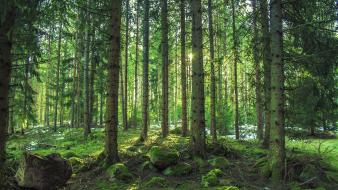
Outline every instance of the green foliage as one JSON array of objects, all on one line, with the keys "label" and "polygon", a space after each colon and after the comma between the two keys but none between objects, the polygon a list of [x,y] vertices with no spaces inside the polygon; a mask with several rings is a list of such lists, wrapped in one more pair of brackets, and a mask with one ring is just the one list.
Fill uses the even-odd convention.
[{"label": "green foliage", "polygon": [[122,163],[118,163],[111,166],[107,169],[107,172],[110,177],[111,180],[116,180],[114,179],[125,181],[131,181],[133,179],[133,175],[132,175],[127,167]]},{"label": "green foliage", "polygon": [[192,172],[192,166],[188,163],[178,163],[177,165],[171,166],[167,168],[163,171],[163,174],[169,176],[185,176]]},{"label": "green foliage", "polygon": [[162,177],[152,177],[151,179],[147,181],[144,185],[145,188],[160,188],[167,187],[168,185],[166,179]]},{"label": "green foliage", "polygon": [[229,161],[226,158],[222,157],[216,157],[214,158],[213,158],[209,160],[208,161],[209,164],[215,168],[221,169],[225,169],[229,167],[230,165]]},{"label": "green foliage", "polygon": [[210,171],[205,175],[203,176],[202,177],[201,183],[203,187],[209,187],[216,186],[218,185],[220,181],[219,180],[219,176],[220,178],[223,174],[224,173],[220,170],[218,169],[214,169]]}]

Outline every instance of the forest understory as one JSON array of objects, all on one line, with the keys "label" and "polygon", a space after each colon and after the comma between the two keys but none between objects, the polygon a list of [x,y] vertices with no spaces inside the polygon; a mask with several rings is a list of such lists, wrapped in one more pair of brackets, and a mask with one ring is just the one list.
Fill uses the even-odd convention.
[{"label": "forest understory", "polygon": [[[118,140],[121,160],[118,164],[123,164],[118,174],[111,171],[112,167],[104,164],[104,128],[94,128],[87,140],[83,136],[83,130],[79,129],[66,127],[60,128],[57,133],[43,127],[36,127],[28,130],[25,136],[18,134],[14,135],[9,139],[8,146],[9,160],[8,160],[11,189],[23,189],[18,187],[14,177],[20,162],[23,152],[40,155],[45,155],[57,153],[70,162],[73,172],[72,177],[62,189],[72,190],[89,189],[93,190],[152,189],[180,189],[184,190],[203,189],[231,190],[242,189],[274,189],[269,178],[271,174],[267,165],[268,150],[261,148],[257,140],[245,140],[237,141],[225,136],[220,136],[216,144],[211,143],[211,139],[208,139],[207,152],[207,159],[193,157],[189,151],[189,137],[182,137],[180,128],[171,129],[169,137],[163,139],[157,129],[152,129],[149,133],[149,139],[143,143],[139,141],[140,129],[132,129],[120,132]],[[294,133],[286,141],[288,155],[286,161],[287,172],[283,189],[299,190],[304,189],[338,189],[338,140],[333,136],[324,135],[326,139],[310,136],[306,137],[306,132]],[[169,163],[166,169],[157,169],[151,162],[152,156]],[[168,152],[177,154],[177,159],[172,161],[166,156]],[[153,149],[159,147],[158,151]]]}]

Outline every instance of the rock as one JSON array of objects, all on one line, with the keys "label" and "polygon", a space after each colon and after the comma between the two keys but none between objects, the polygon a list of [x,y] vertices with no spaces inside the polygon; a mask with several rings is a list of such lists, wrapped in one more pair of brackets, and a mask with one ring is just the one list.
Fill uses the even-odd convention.
[{"label": "rock", "polygon": [[69,162],[71,166],[73,171],[76,173],[79,171],[84,164],[83,160],[80,158],[76,157],[72,157],[68,159]]},{"label": "rock", "polygon": [[217,187],[216,190],[241,190],[237,187],[233,186],[223,186],[221,187]]},{"label": "rock", "polygon": [[22,160],[20,163],[19,168],[15,176],[19,186],[29,188],[34,188],[40,190],[53,190],[58,188],[64,186],[72,174],[72,169],[70,165],[67,160],[63,159],[59,154],[52,154],[45,156],[40,156],[28,153],[24,153]]},{"label": "rock", "polygon": [[153,188],[151,189],[160,188],[167,187],[167,183],[165,178],[161,177],[152,177],[149,181],[145,183],[145,188]]},{"label": "rock", "polygon": [[222,176],[223,172],[221,170],[217,169],[212,169],[214,170],[209,171],[206,175],[202,176],[202,180],[201,183],[203,187],[210,187],[219,185],[220,182],[218,178]]},{"label": "rock", "polygon": [[118,163],[111,166],[107,169],[107,172],[110,178],[110,179],[115,180],[117,179],[123,181],[128,181],[128,182],[132,180],[133,178],[133,176],[127,167],[122,163]]},{"label": "rock", "polygon": [[192,170],[192,166],[190,164],[186,163],[180,163],[174,166],[171,166],[165,169],[163,172],[164,175],[173,176],[184,176],[190,174]]},{"label": "rock", "polygon": [[229,167],[230,165],[229,161],[226,158],[222,157],[216,157],[207,161],[209,162],[208,163],[215,168],[221,169],[225,169]]},{"label": "rock", "polygon": [[151,162],[157,169],[162,170],[168,167],[169,166],[176,164],[179,157],[179,155],[177,151],[176,150],[163,147],[153,146],[148,153],[148,157],[149,157]]}]

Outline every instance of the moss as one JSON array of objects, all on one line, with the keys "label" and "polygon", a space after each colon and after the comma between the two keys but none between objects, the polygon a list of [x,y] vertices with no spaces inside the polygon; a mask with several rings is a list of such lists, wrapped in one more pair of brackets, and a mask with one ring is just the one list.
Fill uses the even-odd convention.
[{"label": "moss", "polygon": [[165,178],[161,177],[152,177],[150,180],[145,183],[144,187],[147,188],[160,188],[167,187],[168,185]]},{"label": "moss", "polygon": [[226,158],[222,157],[215,157],[215,158],[208,160],[208,163],[215,168],[224,169],[228,168],[230,165],[229,161]]},{"label": "moss", "polygon": [[77,173],[84,164],[84,161],[80,158],[76,157],[72,157],[68,159],[69,162],[71,166],[74,173]]},{"label": "moss", "polygon": [[238,187],[234,186],[224,186],[220,187],[217,187],[216,190],[240,190]]},{"label": "moss", "polygon": [[181,163],[177,164],[177,165],[166,168],[163,172],[164,175],[173,176],[183,176],[188,174],[191,173],[192,169],[192,166],[190,164],[186,163]]},{"label": "moss", "polygon": [[150,160],[155,167],[161,170],[165,169],[166,168],[171,165],[176,164],[179,156],[178,152],[176,150],[170,149],[165,147],[153,146],[148,153],[148,158],[149,156]]},{"label": "moss", "polygon": [[199,171],[202,172],[207,171],[208,166],[208,162],[207,162],[203,159],[199,157],[194,157],[193,159],[195,164],[197,165]]},{"label": "moss", "polygon": [[222,176],[223,172],[221,170],[217,169],[214,169],[210,171],[205,175],[203,176],[202,177],[201,185],[204,187],[210,187],[219,185],[220,182],[218,178]]},{"label": "moss", "polygon": [[150,170],[154,170],[155,169],[151,162],[149,161],[144,161],[146,162],[142,163],[141,167],[141,171]]},{"label": "moss", "polygon": [[182,129],[179,127],[177,127],[175,128],[171,130],[170,129],[170,134],[172,134],[181,135],[182,133]]},{"label": "moss", "polygon": [[64,156],[63,157],[67,159],[71,158],[72,157],[78,157],[78,155],[72,151],[68,151],[62,155]]},{"label": "moss", "polygon": [[118,163],[111,166],[107,169],[107,172],[110,178],[113,180],[117,179],[120,180],[129,182],[130,181],[133,179],[133,176],[128,169],[123,163]]}]

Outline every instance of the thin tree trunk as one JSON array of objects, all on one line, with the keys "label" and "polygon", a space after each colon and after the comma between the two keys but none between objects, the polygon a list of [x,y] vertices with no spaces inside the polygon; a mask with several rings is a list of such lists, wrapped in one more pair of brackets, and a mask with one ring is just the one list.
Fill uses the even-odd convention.
[{"label": "thin tree trunk", "polygon": [[86,139],[91,132],[90,125],[90,107],[89,88],[89,66],[90,60],[89,56],[90,52],[90,39],[89,32],[91,23],[90,18],[89,6],[91,5],[91,1],[89,0],[87,0],[86,20],[87,27],[86,25],[85,30],[85,41],[86,41],[84,53],[85,54],[85,58],[84,65],[85,63],[84,70],[84,136]]},{"label": "thin tree trunk", "polygon": [[97,122],[93,122],[94,112],[95,92],[95,86],[96,68],[97,63],[98,65],[99,60],[96,48],[95,36],[96,32],[95,30],[95,26],[93,24],[92,31],[92,54],[91,63],[90,74],[89,93],[89,124],[92,125],[93,123],[97,124],[95,123]]},{"label": "thin tree trunk", "polygon": [[142,129],[140,140],[143,141],[147,139],[148,129],[148,107],[149,87],[148,71],[149,67],[149,0],[145,0],[144,3],[144,10],[143,31],[143,88],[142,117],[143,118]]},{"label": "thin tree trunk", "polygon": [[255,89],[256,97],[256,107],[257,127],[257,137],[259,140],[263,140],[263,115],[262,117],[263,111],[262,99],[261,88],[261,84],[260,77],[261,79],[260,68],[259,57],[258,50],[259,52],[258,45],[259,41],[258,40],[258,34],[257,21],[258,15],[256,9],[256,0],[252,0],[253,14],[253,29],[254,33],[253,40],[253,53],[255,68],[255,81],[256,91]]},{"label": "thin tree trunk", "polygon": [[238,141],[240,132],[239,129],[239,111],[238,92],[238,78],[237,70],[238,56],[238,44],[236,32],[235,13],[235,4],[234,0],[231,0],[232,6],[232,21],[233,39],[233,45],[234,63],[234,85],[235,103],[235,132],[236,138]]},{"label": "thin tree trunk", "polygon": [[123,105],[124,103],[123,110],[123,122],[124,130],[127,130],[128,128],[128,58],[129,40],[129,0],[126,0],[126,27],[125,46],[125,55],[124,80],[124,89],[123,87],[124,93],[122,94],[124,94],[123,98],[124,100]]},{"label": "thin tree trunk", "polygon": [[264,97],[265,101],[264,101],[265,123],[265,130],[263,143],[263,147],[268,148],[269,148],[270,140],[270,115],[271,93],[271,89],[270,91],[271,85],[271,55],[270,38],[268,14],[268,5],[267,0],[259,0],[260,6],[260,14],[261,12],[260,20],[262,28],[263,38],[263,57],[264,79]]},{"label": "thin tree trunk", "polygon": [[56,80],[56,92],[54,106],[54,132],[56,132],[57,128],[57,123],[58,111],[59,87],[60,71],[61,53],[61,49],[62,29],[63,25],[61,21],[60,20],[60,24],[58,34],[58,42],[57,59],[57,63]]},{"label": "thin tree trunk", "polygon": [[[227,64],[228,66],[227,51],[227,34],[226,30],[228,21],[226,14],[224,17],[224,28],[225,28],[224,32],[222,32],[224,36],[224,57],[224,103],[223,110],[222,110],[224,114],[223,113],[224,121],[223,134],[227,134],[226,115],[228,107],[228,69]],[[228,1],[226,0],[224,0],[224,7],[225,11],[227,9]]]},{"label": "thin tree trunk", "polygon": [[117,140],[118,134],[118,99],[119,81],[120,59],[120,54],[121,50],[120,46],[121,36],[120,32],[121,26],[121,18],[122,0],[112,0],[111,21],[111,30],[110,41],[111,55],[109,56],[108,73],[108,86],[107,109],[106,136],[106,144],[105,151],[107,156],[106,160],[107,164],[115,163],[119,161],[118,150],[118,144]]},{"label": "thin tree trunk", "polygon": [[5,174],[6,149],[6,147],[8,124],[9,100],[8,100],[11,69],[11,57],[12,39],[11,34],[9,38],[8,36],[11,30],[14,25],[16,17],[16,8],[10,8],[4,15],[4,21],[0,23],[0,189],[6,189],[6,185],[7,181]]},{"label": "thin tree trunk", "polygon": [[204,99],[205,101],[204,92],[204,75],[203,62],[203,58],[202,27],[202,13],[201,0],[191,0],[192,16],[192,71],[192,79],[191,110],[191,132],[192,136],[191,138],[192,150],[193,154],[198,156],[205,157],[206,152],[205,131],[205,114]]},{"label": "thin tree trunk", "polygon": [[283,45],[282,22],[282,0],[272,0],[271,5],[271,53],[272,57],[271,68],[271,138],[270,142],[271,150],[271,158],[270,162],[272,170],[272,179],[273,183],[277,186],[283,180],[285,168],[284,169],[285,161],[285,150],[284,113],[284,76],[282,47]]},{"label": "thin tree trunk", "polygon": [[28,53],[24,67],[24,80],[23,91],[24,95],[23,110],[23,121],[21,125],[21,134],[24,135],[24,129],[25,127],[28,128],[28,122],[27,111],[28,113],[27,104],[28,104],[27,101],[28,101],[27,94],[29,76],[28,77],[29,73],[30,60],[30,56],[29,51]]},{"label": "thin tree trunk", "polygon": [[167,0],[161,0],[161,24],[162,36],[161,40],[162,60],[162,126],[162,136],[164,137],[168,136],[169,132],[168,121],[168,71],[168,66],[169,62],[168,57],[168,20],[167,16],[168,12],[167,7]]},{"label": "thin tree trunk", "polygon": [[135,73],[134,78],[135,82],[134,89],[134,96],[133,113],[133,123],[135,128],[136,128],[138,123],[137,122],[137,115],[138,109],[137,109],[138,91],[138,73],[139,55],[139,24],[140,6],[140,0],[137,0],[137,4],[136,27],[136,47],[135,68]]},{"label": "thin tree trunk", "polygon": [[215,77],[214,58],[214,41],[213,24],[212,9],[212,5],[211,0],[208,0],[208,15],[209,25],[208,30],[209,28],[209,34],[210,62],[210,70],[211,86],[210,109],[211,110],[210,113],[210,130],[212,138],[212,142],[215,143],[216,143],[217,139],[216,122],[216,84]]},{"label": "thin tree trunk", "polygon": [[52,65],[51,56],[52,51],[51,46],[51,38],[49,35],[48,40],[48,61],[49,65],[47,67],[47,78],[46,82],[45,103],[45,126],[46,124],[49,129],[50,125],[50,118],[49,120],[50,114],[50,104],[49,100],[50,96],[50,79],[49,81],[50,66]]},{"label": "thin tree trunk", "polygon": [[181,82],[182,108],[182,136],[187,136],[188,130],[187,111],[187,89],[186,74],[187,76],[186,67],[186,45],[185,18],[185,5],[186,1],[184,0],[180,0],[180,7],[181,35]]}]

